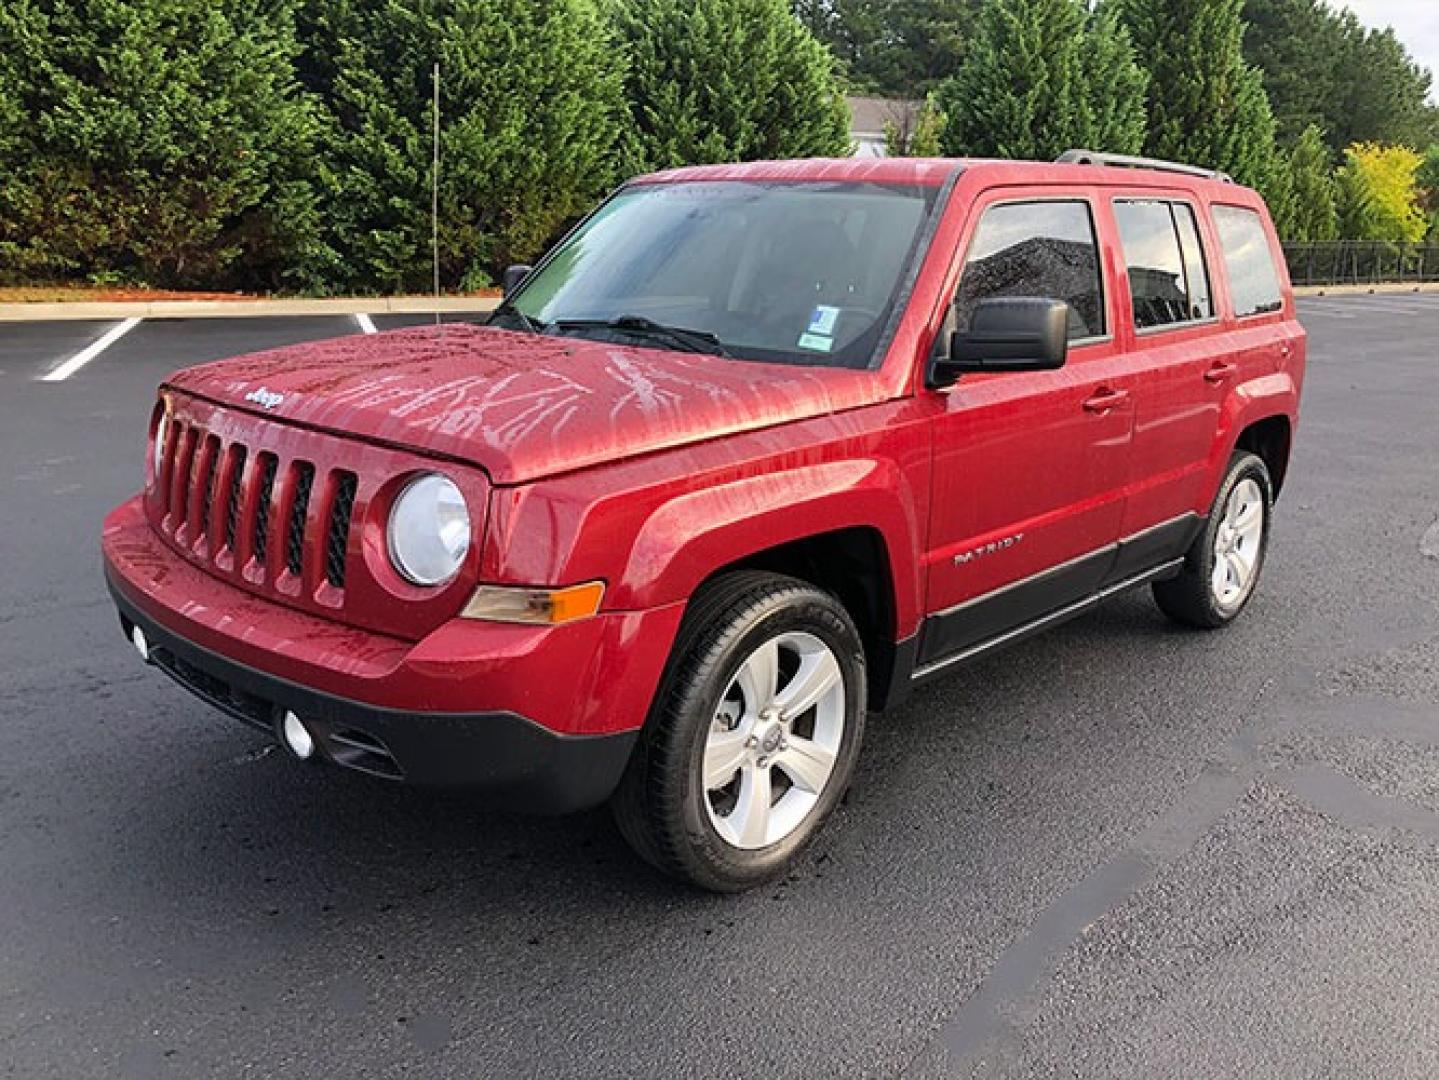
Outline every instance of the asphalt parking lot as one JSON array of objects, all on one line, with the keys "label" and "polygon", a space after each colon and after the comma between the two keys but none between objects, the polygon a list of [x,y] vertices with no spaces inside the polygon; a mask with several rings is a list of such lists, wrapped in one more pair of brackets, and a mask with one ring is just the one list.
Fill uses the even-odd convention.
[{"label": "asphalt parking lot", "polygon": [[355,331],[349,318],[144,322],[62,382],[39,381],[111,324],[0,324],[0,914],[0,1070],[12,1077],[391,1076],[515,1077],[1084,1076],[1434,1076],[1439,1073],[1439,294],[1302,300],[1312,348],[1302,424],[1261,591],[1243,621],[1220,635],[1179,632],[1139,593],[938,683],[870,727],[855,789],[799,870],[780,885],[735,899],[699,895],[656,878],[626,851],[604,812],[555,821],[493,815],[465,802],[296,764],[142,666],[120,634],[98,568],[100,518],[139,485],[153,385],[173,367],[261,347]]}]

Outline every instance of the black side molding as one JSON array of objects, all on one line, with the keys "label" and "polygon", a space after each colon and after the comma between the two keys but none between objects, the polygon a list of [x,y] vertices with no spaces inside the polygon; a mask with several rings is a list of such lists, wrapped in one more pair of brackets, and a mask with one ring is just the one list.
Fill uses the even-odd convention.
[{"label": "black side molding", "polygon": [[1191,512],[1066,563],[926,618],[916,644],[910,650],[896,648],[896,664],[912,654],[911,682],[925,679],[1001,646],[1015,643],[1088,610],[1106,598],[1136,586],[1170,577],[1179,571],[1184,555],[1204,527],[1206,519]]}]

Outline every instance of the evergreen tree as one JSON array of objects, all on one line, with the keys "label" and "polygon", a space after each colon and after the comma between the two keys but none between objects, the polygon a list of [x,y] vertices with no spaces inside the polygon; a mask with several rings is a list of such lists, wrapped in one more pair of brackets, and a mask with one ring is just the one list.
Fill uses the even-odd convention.
[{"label": "evergreen tree", "polygon": [[1350,11],[1343,12],[1347,45],[1334,59],[1336,84],[1333,136],[1339,146],[1365,141],[1424,147],[1439,136],[1439,112],[1431,102],[1432,76],[1413,60],[1392,29],[1365,30]]},{"label": "evergreen tree", "polygon": [[847,86],[854,92],[918,100],[957,70],[966,43],[976,24],[985,0],[791,0],[795,15],[834,53]]},{"label": "evergreen tree", "polygon": [[319,0],[307,5],[305,76],[327,109],[323,177],[324,221],[337,257],[328,269],[330,287],[354,291],[427,290],[431,281],[432,73],[435,61],[441,64],[439,223],[441,281],[447,287],[473,287],[493,281],[505,265],[537,256],[559,227],[583,212],[615,179],[615,150],[625,122],[622,100],[623,61],[606,23],[591,0]]},{"label": "evergreen tree", "polygon": [[1328,144],[1335,152],[1355,141],[1370,140],[1419,146],[1439,137],[1436,110],[1429,101],[1431,74],[1415,62],[1390,30],[1367,30],[1349,10],[1337,10],[1326,0],[1244,0],[1245,56],[1260,69],[1276,117],[1281,144],[1292,145],[1309,124],[1318,124],[1327,134]]},{"label": "evergreen tree", "polygon": [[1378,231],[1378,215],[1374,193],[1363,173],[1347,162],[1335,172],[1336,211],[1341,239],[1350,240],[1369,240],[1375,238]]},{"label": "evergreen tree", "polygon": [[1344,24],[1324,0],[1244,0],[1243,16],[1245,22],[1244,51],[1247,60],[1260,69],[1276,120],[1279,141],[1291,146],[1310,125],[1326,130],[1333,130],[1338,96],[1337,59],[1348,46]]},{"label": "evergreen tree", "polygon": [[1084,92],[1081,97],[1082,121],[1077,136],[1078,146],[1116,153],[1138,153],[1144,145],[1147,120],[1145,104],[1149,77],[1137,60],[1131,38],[1113,10],[1101,9],[1090,17],[1090,25],[1081,52]]},{"label": "evergreen tree", "polygon": [[1081,147],[1120,153],[1137,153],[1145,136],[1145,76],[1136,63],[1127,32],[1109,11],[1091,15],[1082,0],[994,0],[984,11],[959,71],[936,90],[936,102],[948,118],[942,144],[949,154],[1048,160],[1067,149]]},{"label": "evergreen tree", "polygon": [[625,87],[635,130],[634,165],[638,168],[663,168],[682,164],[847,154],[850,148],[848,115],[829,52],[792,14],[785,0],[618,0],[614,19],[631,61]]},{"label": "evergreen tree", "polygon": [[1417,179],[1421,195],[1421,207],[1429,222],[1426,237],[1431,243],[1439,239],[1439,144],[1429,146],[1425,152],[1424,159],[1418,172]]},{"label": "evergreen tree", "polygon": [[1281,233],[1283,240],[1294,242],[1323,242],[1338,238],[1337,197],[1331,154],[1320,129],[1315,125],[1309,125],[1285,157],[1292,190],[1292,209],[1287,229]]},{"label": "evergreen tree", "polygon": [[1242,0],[1111,0],[1131,32],[1137,51],[1150,70],[1146,151],[1152,156],[1226,170],[1241,182],[1280,198],[1283,175],[1277,164],[1274,119],[1259,70],[1249,65],[1243,56]]},{"label": "evergreen tree", "polygon": [[289,0],[224,0],[201,4],[180,0],[10,0],[0,8],[0,276],[35,280],[115,277],[157,284],[279,286],[304,282],[304,271],[322,260],[314,196],[306,175],[316,126],[313,106],[296,85],[293,62],[297,47]]}]

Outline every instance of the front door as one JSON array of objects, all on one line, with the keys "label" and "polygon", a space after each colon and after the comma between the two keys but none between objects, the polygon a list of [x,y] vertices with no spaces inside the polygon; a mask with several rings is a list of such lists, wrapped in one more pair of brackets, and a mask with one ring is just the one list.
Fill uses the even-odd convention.
[{"label": "front door", "polygon": [[1070,353],[1065,367],[1053,371],[966,376],[942,394],[943,407],[934,420],[933,495],[927,569],[927,617],[920,645],[919,670],[943,665],[1012,630],[1093,596],[1113,565],[1121,525],[1133,416],[1132,375],[1118,345],[1096,228],[1094,198],[1008,192],[979,206],[954,302],[954,325],[963,328],[976,301],[990,296],[1035,296],[1065,300],[1070,306]]}]

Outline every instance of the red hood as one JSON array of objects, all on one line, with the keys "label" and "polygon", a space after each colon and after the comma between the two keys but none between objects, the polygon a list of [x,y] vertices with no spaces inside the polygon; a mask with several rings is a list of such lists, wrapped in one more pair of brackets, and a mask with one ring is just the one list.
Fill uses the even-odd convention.
[{"label": "red hood", "polygon": [[[174,374],[166,385],[219,403],[319,429],[365,437],[478,464],[498,483],[515,483],[727,434],[825,414],[879,400],[881,384],[873,372],[755,363],[687,353],[519,333],[458,323],[295,345],[193,367]],[[272,401],[281,398],[269,411],[257,399]]]}]

